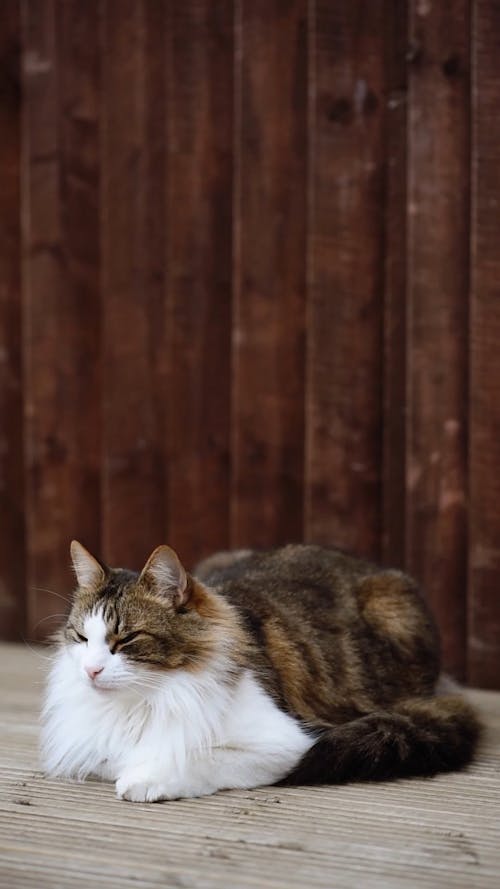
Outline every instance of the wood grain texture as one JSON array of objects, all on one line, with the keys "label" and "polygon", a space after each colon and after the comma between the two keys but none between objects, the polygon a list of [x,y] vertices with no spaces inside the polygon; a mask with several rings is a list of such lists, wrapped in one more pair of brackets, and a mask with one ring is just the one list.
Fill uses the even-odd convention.
[{"label": "wood grain texture", "polygon": [[41,617],[59,610],[47,589],[56,589],[66,578],[61,577],[62,535],[59,515],[61,494],[64,486],[61,453],[65,453],[65,443],[60,439],[60,406],[56,407],[56,392],[62,372],[57,346],[59,336],[56,328],[61,301],[62,280],[59,183],[60,165],[57,138],[56,49],[54,7],[50,1],[36,6],[23,2],[23,89],[26,99],[23,111],[24,175],[23,212],[25,220],[23,286],[25,417],[27,561],[26,568],[27,596],[27,625],[32,636]]},{"label": "wood grain texture", "polygon": [[500,685],[500,604],[499,589],[500,567],[500,308],[500,123],[498,115],[500,88],[500,71],[498,63],[498,49],[500,38],[500,8],[497,3],[478,0],[474,6],[473,29],[473,142],[472,171],[473,181],[471,310],[470,315],[470,432],[469,594],[468,679],[489,688]]},{"label": "wood grain texture", "polygon": [[381,521],[380,515],[382,375],[382,323],[384,199],[383,121],[384,117],[384,4],[358,1],[341,5],[321,0],[312,5],[310,89],[313,104],[311,122],[311,154],[310,271],[308,303],[307,442],[306,539],[335,544],[372,556],[379,554]]},{"label": "wood grain texture", "polygon": [[103,90],[101,157],[101,208],[103,313],[102,360],[103,364],[102,447],[103,496],[102,503],[102,546],[104,558],[112,564],[126,564],[139,570],[152,549],[166,537],[164,462],[164,423],[166,391],[164,277],[164,125],[165,92],[164,69],[164,5],[132,0],[107,0],[102,4],[103,22],[102,36]]},{"label": "wood grain texture", "polygon": [[167,284],[168,298],[168,351],[171,367],[167,422],[169,541],[189,564],[229,544],[231,302],[232,274],[233,89],[233,2],[227,0],[214,4],[207,0],[186,0],[181,4],[172,4],[169,25],[168,88],[168,165],[167,218],[168,240]]},{"label": "wood grain texture", "polygon": [[98,781],[79,783],[46,780],[39,771],[36,730],[39,707],[40,660],[37,653],[12,646],[0,647],[0,665],[3,681],[0,703],[0,830],[1,881],[6,889],[87,889],[90,885],[105,889],[178,889],[333,889],[413,889],[422,885],[434,889],[497,889],[500,864],[500,695],[489,692],[469,693],[485,721],[485,738],[476,761],[466,772],[427,779],[330,787],[292,788],[275,787],[224,792],[205,798],[141,805],[116,800],[113,787]]},{"label": "wood grain texture", "polygon": [[381,555],[385,563],[400,566],[405,564],[406,460],[406,372],[407,350],[406,321],[407,249],[407,134],[408,102],[407,63],[408,0],[391,0],[386,4],[385,45],[386,85],[385,102],[385,164],[386,170],[384,291],[383,401],[382,510]]},{"label": "wood grain texture", "polygon": [[68,564],[67,546],[72,538],[81,539],[91,550],[99,552],[100,543],[101,369],[101,312],[99,215],[100,181],[99,159],[101,67],[98,40],[100,17],[100,0],[88,0],[84,6],[77,0],[67,0],[56,9],[59,80],[59,147],[61,162],[60,188],[62,253],[64,284],[65,350],[68,354],[68,379],[64,384],[68,398],[68,418],[65,433],[68,450],[67,480],[64,495],[69,503],[62,546],[66,549],[64,567]]},{"label": "wood grain texture", "polygon": [[21,109],[20,6],[19,1],[0,4],[0,303],[0,624],[4,638],[17,638],[24,628],[25,598],[25,553],[23,427],[21,274],[21,237],[20,214]]},{"label": "wood grain texture", "polygon": [[23,3],[24,78],[24,223],[25,240],[24,283],[24,324],[26,483],[28,616],[27,631],[31,637],[45,636],[55,623],[47,618],[66,609],[64,595],[72,584],[69,563],[69,541],[76,535],[97,546],[99,521],[99,402],[97,361],[98,317],[97,125],[98,57],[94,38],[97,26],[97,3],[87,3],[84,11],[79,3],[69,2],[62,6],[47,0],[40,3]]},{"label": "wood grain texture", "polygon": [[236,92],[236,160],[234,301],[232,422],[233,472],[231,528],[233,545],[266,545],[300,539],[303,533],[304,374],[304,325],[306,268],[307,20],[305,0],[243,0],[237,3]]},{"label": "wood grain texture", "polygon": [[227,544],[269,546],[298,538],[336,544],[411,570],[426,588],[443,634],[447,669],[487,685],[500,685],[499,435],[498,297],[499,189],[497,134],[499,12],[495,0],[379,0],[220,0],[86,0],[4,0],[0,10],[0,634],[44,635],[66,608],[71,581],[67,545],[73,535],[112,562],[138,567],[161,540],[173,544],[187,563]]},{"label": "wood grain texture", "polygon": [[463,679],[465,664],[467,368],[469,153],[469,5],[467,0],[456,0],[449,4],[411,3],[411,52],[409,138],[409,212],[408,377],[407,440],[408,444],[406,537],[408,567],[422,583],[438,619],[442,635],[445,668]]},{"label": "wood grain texture", "polygon": [[23,286],[25,418],[27,560],[26,571],[27,593],[27,628],[31,637],[46,627],[38,622],[50,613],[63,611],[49,590],[62,593],[68,581],[65,569],[67,554],[63,541],[67,516],[64,509],[64,494],[68,480],[65,476],[67,449],[64,410],[66,406],[63,307],[64,276],[62,257],[60,186],[61,167],[58,138],[58,75],[54,2],[47,0],[36,5],[23,0],[23,89],[25,97],[23,112],[23,205],[24,229]]}]

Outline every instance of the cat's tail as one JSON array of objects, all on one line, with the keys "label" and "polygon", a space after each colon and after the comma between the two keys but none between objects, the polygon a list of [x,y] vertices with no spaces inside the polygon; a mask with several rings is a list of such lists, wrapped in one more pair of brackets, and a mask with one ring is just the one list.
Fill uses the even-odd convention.
[{"label": "cat's tail", "polygon": [[418,776],[430,776],[440,772],[459,770],[471,761],[480,733],[480,724],[472,707],[460,696],[412,699],[399,703],[392,711],[378,711],[326,729],[320,736],[291,773],[280,783],[297,785],[342,783],[359,780],[384,780],[395,778]]}]

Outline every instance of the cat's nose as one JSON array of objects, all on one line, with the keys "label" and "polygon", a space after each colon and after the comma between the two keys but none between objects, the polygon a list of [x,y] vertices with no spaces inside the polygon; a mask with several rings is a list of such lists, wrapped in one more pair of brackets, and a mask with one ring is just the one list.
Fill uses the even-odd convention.
[{"label": "cat's nose", "polygon": [[103,671],[104,667],[100,666],[101,667],[85,666],[85,670],[90,679],[93,680]]}]

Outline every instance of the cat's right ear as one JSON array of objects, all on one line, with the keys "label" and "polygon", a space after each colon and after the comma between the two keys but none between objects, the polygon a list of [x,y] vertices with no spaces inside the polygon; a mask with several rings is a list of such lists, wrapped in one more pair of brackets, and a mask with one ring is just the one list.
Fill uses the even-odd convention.
[{"label": "cat's right ear", "polygon": [[105,570],[101,563],[88,552],[84,546],[77,541],[73,540],[70,547],[71,558],[74,571],[75,572],[79,587],[88,588],[92,589],[97,587],[105,580]]},{"label": "cat's right ear", "polygon": [[174,550],[165,545],[158,546],[149,558],[141,574],[141,579],[147,578],[159,594],[174,603],[176,607],[182,607],[187,603],[190,592],[186,572]]}]

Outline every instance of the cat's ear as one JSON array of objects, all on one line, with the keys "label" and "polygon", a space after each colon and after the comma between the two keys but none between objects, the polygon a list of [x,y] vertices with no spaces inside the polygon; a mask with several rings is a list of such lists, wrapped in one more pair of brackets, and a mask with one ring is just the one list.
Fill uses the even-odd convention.
[{"label": "cat's ear", "polygon": [[180,607],[186,604],[189,595],[188,580],[186,572],[174,550],[165,544],[157,547],[149,558],[141,574],[141,579],[145,579],[152,584],[157,593],[172,600],[176,607]]},{"label": "cat's ear", "polygon": [[76,575],[79,587],[88,588],[96,588],[105,580],[105,570],[103,565],[87,551],[85,547],[77,541],[73,540],[70,547],[71,557],[74,571]]}]

